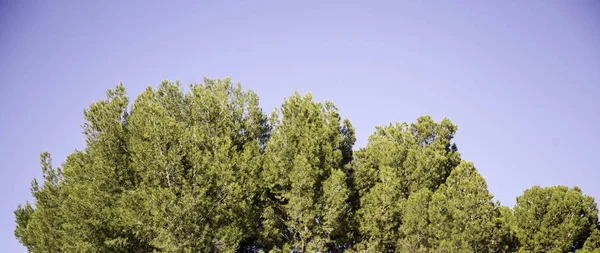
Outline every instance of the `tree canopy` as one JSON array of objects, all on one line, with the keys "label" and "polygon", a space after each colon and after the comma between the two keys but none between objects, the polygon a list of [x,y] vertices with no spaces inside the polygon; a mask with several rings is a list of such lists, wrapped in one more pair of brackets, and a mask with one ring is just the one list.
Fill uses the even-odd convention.
[{"label": "tree canopy", "polygon": [[49,152],[41,153],[42,181],[33,180],[30,188],[35,202],[19,205],[15,211],[16,222],[15,237],[31,252],[575,252],[600,253],[600,227],[596,202],[577,187],[556,186],[527,188],[512,209],[494,200],[473,162],[463,160],[453,139],[458,129],[448,118],[437,122],[429,116],[418,117],[414,123],[398,123],[377,127],[365,147],[355,149],[355,132],[350,120],[342,117],[334,103],[314,101],[311,94],[292,93],[269,117],[260,107],[258,95],[226,79],[205,79],[203,83],[186,86],[164,80],[157,88],[149,87],[130,104],[123,85],[107,91],[105,99],[94,103],[84,111],[83,133],[86,140],[85,148],[71,153],[60,167],[54,168]]}]

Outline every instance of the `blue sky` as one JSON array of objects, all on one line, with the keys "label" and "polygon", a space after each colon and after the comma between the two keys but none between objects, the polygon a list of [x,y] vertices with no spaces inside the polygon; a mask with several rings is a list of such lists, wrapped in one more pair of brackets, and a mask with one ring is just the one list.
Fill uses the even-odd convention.
[{"label": "blue sky", "polygon": [[83,109],[104,97],[106,91],[122,80],[132,98],[149,85],[155,86],[163,79],[180,80],[184,83],[199,82],[204,77],[229,77],[259,94],[263,108],[269,112],[294,91],[312,92],[315,99],[335,101],[343,117],[348,117],[357,129],[357,147],[364,146],[375,126],[395,122],[411,122],[421,115],[430,115],[437,120],[447,117],[459,126],[456,142],[465,160],[472,161],[488,182],[489,190],[504,204],[512,206],[522,191],[534,185],[579,185],[587,195],[600,199],[599,168],[600,116],[600,1],[387,1],[170,1],[32,1],[0,0],[0,158],[1,164],[0,239],[6,252],[25,252],[14,238],[14,210],[18,204],[31,199],[29,188],[32,178],[40,177],[39,154],[44,151],[52,152],[55,166],[59,166],[69,153],[84,146],[82,133]]}]

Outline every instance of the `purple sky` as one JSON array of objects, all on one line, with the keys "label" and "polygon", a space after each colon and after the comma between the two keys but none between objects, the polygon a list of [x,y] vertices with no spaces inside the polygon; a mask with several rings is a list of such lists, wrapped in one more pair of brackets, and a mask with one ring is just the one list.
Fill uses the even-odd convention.
[{"label": "purple sky", "polygon": [[132,98],[149,85],[158,85],[162,79],[179,80],[186,84],[202,80],[204,76],[216,78],[229,76],[260,95],[262,107],[270,111],[294,91],[311,92],[317,100],[334,100],[343,117],[348,117],[357,129],[357,147],[363,147],[375,126],[393,122],[413,122],[418,116],[427,114],[438,120],[446,116],[459,126],[456,142],[465,159],[473,162],[488,182],[489,190],[504,204],[512,206],[522,191],[534,185],[579,185],[587,195],[600,199],[600,150],[600,1],[591,0],[561,1],[406,1],[337,1],[268,1],[200,1],[167,3],[163,1],[33,1],[0,0],[0,155],[1,167],[0,237],[3,252],[25,252],[13,236],[14,210],[18,204],[32,199],[29,190],[31,179],[40,177],[39,154],[44,151],[52,152],[55,166],[59,166],[69,153],[84,146],[82,131],[83,109],[105,96],[105,91],[122,80]]}]

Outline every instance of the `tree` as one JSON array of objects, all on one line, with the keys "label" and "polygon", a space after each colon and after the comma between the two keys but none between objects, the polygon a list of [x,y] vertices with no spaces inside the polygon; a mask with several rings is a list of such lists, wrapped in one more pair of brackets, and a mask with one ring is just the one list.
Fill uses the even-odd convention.
[{"label": "tree", "polygon": [[432,235],[430,243],[432,248],[437,252],[509,252],[512,248],[512,232],[509,225],[503,219],[499,204],[491,202],[493,197],[487,190],[487,185],[482,176],[478,174],[472,164],[463,161],[456,169],[452,171],[446,182],[433,194],[429,209],[429,218],[432,226],[430,227]]},{"label": "tree", "polygon": [[[139,242],[128,227],[119,220],[120,214],[117,207],[122,193],[132,187],[127,155],[125,151],[126,135],[126,109],[128,101],[123,86],[119,84],[116,89],[107,91],[107,99],[94,103],[84,113],[85,123],[83,127],[87,145],[85,150],[75,152],[68,157],[62,169],[52,169],[50,155],[46,153],[42,154],[42,170],[45,182],[42,188],[38,188],[37,182],[33,182],[33,192],[36,208],[26,207],[16,211],[20,213],[32,213],[27,223],[18,222],[16,231],[25,231],[23,241],[29,243],[30,252],[94,252],[98,251],[123,252],[136,252],[135,249],[143,250],[149,247],[143,242]],[[18,215],[17,219],[25,220]]]},{"label": "tree", "polygon": [[402,223],[402,214],[406,199],[414,193],[423,189],[434,191],[444,182],[450,173],[460,162],[460,156],[455,145],[452,140],[457,129],[449,120],[444,119],[439,123],[434,122],[429,116],[417,118],[417,122],[409,125],[407,123],[377,127],[376,132],[369,137],[369,142],[366,148],[356,153],[352,178],[360,201],[357,213],[360,224],[360,230],[363,236],[362,242],[355,247],[358,250],[383,251],[395,251],[401,236],[398,232],[399,227]]},{"label": "tree", "polygon": [[429,116],[419,117],[415,123],[398,123],[376,128],[366,147],[353,151],[355,136],[353,127],[348,119],[342,120],[333,102],[314,102],[311,95],[293,94],[268,118],[259,106],[258,96],[227,79],[204,79],[204,84],[193,84],[186,88],[178,83],[164,81],[156,88],[149,87],[130,104],[122,83],[106,93],[106,98],[94,103],[84,111],[83,133],[86,141],[85,149],[74,151],[59,168],[53,168],[50,153],[41,153],[42,181],[32,180],[31,191],[35,201],[18,206],[14,212],[16,220],[15,237],[31,252],[266,252],[524,252],[576,252],[600,253],[600,226],[597,206],[593,198],[583,195],[581,189],[561,186],[530,188],[518,198],[514,210],[493,201],[493,195],[488,192],[486,182],[470,162],[463,161],[453,140],[457,127],[447,119],[435,123]]},{"label": "tree", "polygon": [[63,234],[60,228],[64,218],[60,210],[61,205],[64,199],[60,192],[60,187],[59,183],[62,177],[62,173],[60,169],[53,169],[49,153],[42,153],[40,158],[42,167],[43,184],[41,188],[35,178],[31,184],[31,191],[36,201],[36,208],[34,209],[28,202],[23,206],[19,205],[15,212],[17,223],[17,227],[15,231],[15,235],[24,246],[31,252],[59,252],[63,243]]},{"label": "tree", "polygon": [[131,113],[127,110],[128,102],[123,85],[107,92],[107,99],[94,103],[84,113],[86,121],[83,127],[87,145],[85,149],[71,154],[63,165],[64,171],[51,169],[49,154],[43,154],[42,165],[45,183],[40,189],[34,180],[32,191],[35,198],[35,208],[27,204],[16,209],[17,227],[14,233],[31,252],[151,252],[155,250],[163,252],[234,251],[245,241],[253,241],[258,225],[258,179],[262,165],[262,154],[269,130],[266,117],[258,106],[258,97],[253,93],[232,85],[230,79],[218,80],[205,79],[205,85],[191,85],[187,95],[179,84],[164,82],[155,91],[150,88],[141,94],[132,106]]},{"label": "tree", "polygon": [[135,231],[125,223],[122,208],[128,204],[123,203],[123,198],[129,192],[135,190],[136,185],[134,172],[130,164],[130,155],[127,151],[128,131],[128,113],[127,108],[129,103],[124,86],[120,84],[113,90],[108,90],[106,99],[96,102],[83,112],[85,121],[83,127],[87,145],[84,150],[75,152],[68,156],[66,161],[63,165],[65,178],[60,183],[63,193],[67,198],[62,206],[62,212],[65,217],[65,222],[62,226],[66,242],[71,243],[64,243],[61,251],[74,252],[139,252],[150,251],[154,248],[146,241],[142,241],[135,235]]},{"label": "tree", "polygon": [[142,224],[136,231],[158,249],[168,252],[206,252],[211,251],[234,252],[244,240],[248,240],[255,235],[259,210],[255,203],[258,199],[258,178],[261,168],[263,147],[268,135],[266,117],[258,106],[258,98],[254,93],[243,91],[240,85],[233,86],[229,79],[221,80],[205,79],[205,85],[191,85],[186,95],[180,85],[165,82],[155,91],[148,89],[138,97],[131,111],[129,149],[134,170],[140,175],[137,189],[127,200],[135,208],[127,210],[131,218],[129,222],[132,228]]},{"label": "tree", "polygon": [[573,248],[577,249],[582,247],[583,244],[597,224],[598,220],[598,209],[592,197],[583,195],[581,189],[577,187],[571,188],[564,186],[541,187],[535,186],[526,190],[522,195],[518,197],[514,210],[517,228],[517,233],[521,245],[520,250],[534,252],[565,252],[569,251]]},{"label": "tree", "polygon": [[600,253],[600,224],[598,224],[598,226],[594,229],[593,230],[590,235],[585,242],[581,251],[577,251],[577,252],[588,253]]},{"label": "tree", "polygon": [[280,111],[282,117],[280,122],[276,113],[272,116],[274,127],[266,147],[264,171],[260,177],[265,188],[264,197],[262,240],[266,247],[285,250],[292,249],[303,252],[323,252],[337,248],[344,241],[345,233],[342,229],[350,208],[347,202],[349,194],[344,166],[351,158],[350,150],[354,142],[352,128],[347,119],[341,127],[340,117],[335,106],[331,102],[324,103],[313,102],[311,94],[302,97],[297,92],[284,101]]},{"label": "tree", "polygon": [[432,226],[428,212],[432,194],[431,190],[425,188],[410,195],[402,212],[402,223],[399,228],[399,239],[397,243],[396,250],[400,252],[430,252],[432,249],[432,239],[433,237],[431,227]]}]

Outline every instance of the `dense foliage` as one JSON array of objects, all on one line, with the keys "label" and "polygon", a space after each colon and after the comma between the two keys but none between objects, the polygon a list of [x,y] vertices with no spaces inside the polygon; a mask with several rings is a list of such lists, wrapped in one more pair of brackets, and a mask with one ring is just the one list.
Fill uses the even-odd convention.
[{"label": "dense foliage", "polygon": [[427,116],[419,117],[415,123],[398,123],[376,128],[366,147],[354,150],[354,129],[349,120],[341,118],[334,104],[313,101],[311,95],[293,94],[269,117],[259,107],[258,95],[226,80],[205,79],[203,83],[186,87],[165,81],[155,89],[149,87],[130,105],[122,85],[108,91],[106,99],[95,103],[84,111],[86,147],[69,155],[61,168],[54,168],[49,153],[41,154],[43,182],[33,180],[31,189],[35,202],[19,205],[16,211],[15,237],[31,252],[385,252],[600,252],[600,228],[597,204],[577,187],[533,187],[524,191],[513,210],[494,201],[485,181],[472,163],[462,159],[453,138],[458,127],[447,119],[437,122]]}]

